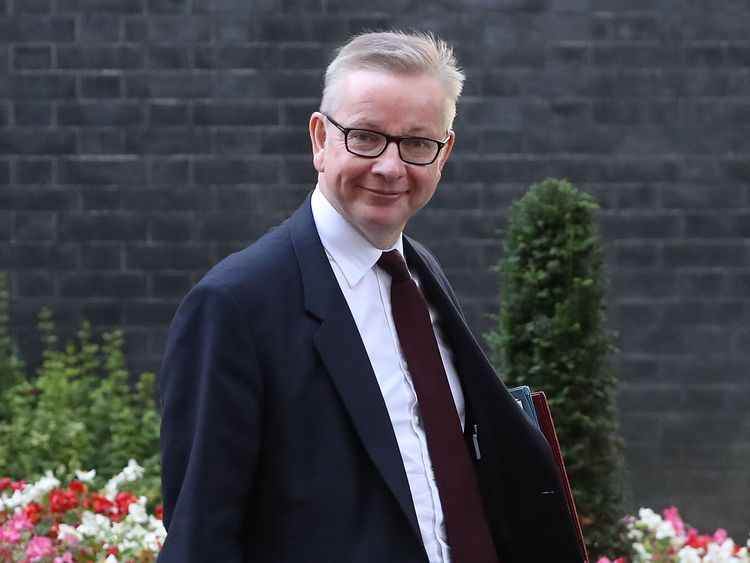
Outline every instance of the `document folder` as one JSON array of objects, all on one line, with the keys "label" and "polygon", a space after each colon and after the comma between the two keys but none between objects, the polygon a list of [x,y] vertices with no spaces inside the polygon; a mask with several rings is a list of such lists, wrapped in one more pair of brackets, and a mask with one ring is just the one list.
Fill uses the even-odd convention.
[{"label": "document folder", "polygon": [[572,518],[581,551],[584,557],[584,563],[589,563],[588,557],[579,517],[575,505],[574,499],[564,463],[560,446],[555,429],[554,423],[545,393],[541,391],[532,392],[528,386],[521,386],[509,390],[529,419],[542,433],[550,445],[563,487],[568,508]]}]

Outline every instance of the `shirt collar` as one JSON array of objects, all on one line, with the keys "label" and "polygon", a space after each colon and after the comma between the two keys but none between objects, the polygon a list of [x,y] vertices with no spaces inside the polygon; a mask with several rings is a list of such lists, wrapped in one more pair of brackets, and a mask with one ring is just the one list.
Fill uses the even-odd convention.
[{"label": "shirt collar", "polygon": [[[317,185],[311,197],[311,204],[314,221],[321,241],[330,259],[334,261],[340,268],[349,286],[353,287],[358,284],[368,271],[372,269],[384,251],[377,248],[364,238],[333,206],[326,198]],[[387,250],[398,250],[403,256],[403,237],[401,233],[395,244]]]}]

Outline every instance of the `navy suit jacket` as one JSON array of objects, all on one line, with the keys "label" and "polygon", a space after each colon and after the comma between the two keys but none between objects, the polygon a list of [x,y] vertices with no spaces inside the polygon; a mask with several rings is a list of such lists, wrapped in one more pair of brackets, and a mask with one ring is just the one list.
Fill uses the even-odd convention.
[{"label": "navy suit jacket", "polygon": [[[427,563],[405,472],[384,401],[359,334],[316,231],[308,199],[292,217],[247,248],[220,261],[186,296],[172,323],[159,382],[163,409],[162,437],[164,518],[169,533],[159,559],[160,563]],[[407,261],[417,271],[429,300],[437,308],[453,351],[466,402],[468,428],[477,427],[481,459],[474,461],[491,531],[503,563],[580,563],[582,559],[552,456],[544,438],[528,422],[495,373],[466,326],[453,292],[433,256],[422,246],[407,237],[404,248]]]}]

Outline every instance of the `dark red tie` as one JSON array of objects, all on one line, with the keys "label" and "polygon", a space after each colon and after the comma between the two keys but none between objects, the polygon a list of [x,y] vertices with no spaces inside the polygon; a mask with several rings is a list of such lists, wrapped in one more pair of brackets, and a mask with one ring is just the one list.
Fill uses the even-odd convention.
[{"label": "dark red tie", "polygon": [[452,563],[499,563],[481,502],[478,484],[432,327],[426,300],[410,276],[403,257],[396,250],[383,253],[377,264],[392,276],[391,303],[393,316],[397,332],[416,393],[441,502],[451,553]]}]

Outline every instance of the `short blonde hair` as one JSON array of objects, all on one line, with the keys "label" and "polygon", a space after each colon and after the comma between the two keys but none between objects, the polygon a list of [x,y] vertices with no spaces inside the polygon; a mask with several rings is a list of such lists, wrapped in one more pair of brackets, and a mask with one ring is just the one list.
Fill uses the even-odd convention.
[{"label": "short blonde hair", "polygon": [[326,70],[325,79],[320,111],[326,113],[333,113],[337,102],[337,96],[341,81],[349,71],[362,69],[382,70],[397,73],[405,73],[414,74],[423,73],[435,75],[440,82],[445,93],[446,109],[445,121],[446,133],[451,129],[456,113],[457,102],[461,93],[465,76],[458,66],[453,50],[444,40],[437,38],[432,33],[394,31],[385,32],[369,32],[356,36],[345,45],[338,50],[335,57]]}]

